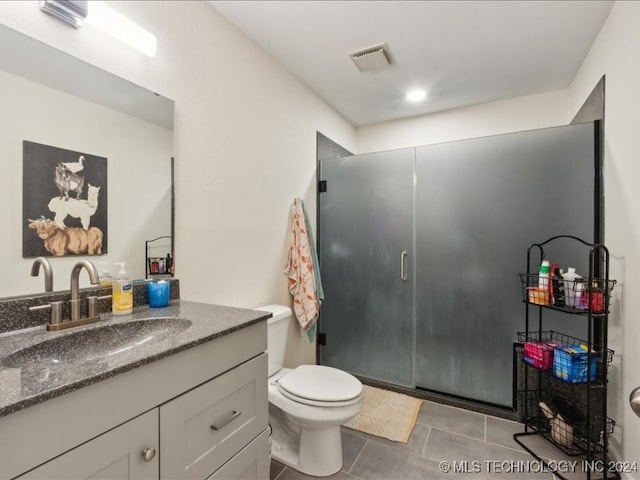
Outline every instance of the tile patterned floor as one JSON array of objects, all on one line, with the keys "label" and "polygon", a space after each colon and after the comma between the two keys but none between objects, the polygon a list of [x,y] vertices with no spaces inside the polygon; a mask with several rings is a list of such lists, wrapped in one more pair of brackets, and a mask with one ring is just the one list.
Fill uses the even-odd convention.
[{"label": "tile patterned floor", "polygon": [[[548,471],[540,472],[541,465],[512,439],[512,434],[523,431],[522,424],[424,400],[415,428],[407,444],[393,442],[344,428],[342,432],[344,464],[342,470],[327,479],[334,480],[405,480],[415,479],[444,480],[476,479],[481,480],[506,480],[529,479],[552,480],[556,477]],[[526,444],[544,458],[557,462],[552,464],[570,473],[562,473],[571,480],[586,478],[579,464],[570,464],[577,459],[564,457],[562,453],[543,438],[532,436],[526,438]],[[270,480],[301,480],[318,478],[307,476],[272,460]],[[451,471],[445,471],[447,466],[451,467]]]}]

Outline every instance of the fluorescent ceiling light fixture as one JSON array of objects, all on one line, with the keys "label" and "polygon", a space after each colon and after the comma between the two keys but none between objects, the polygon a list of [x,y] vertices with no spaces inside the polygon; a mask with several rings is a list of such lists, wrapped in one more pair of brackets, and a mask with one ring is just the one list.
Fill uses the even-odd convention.
[{"label": "fluorescent ceiling light fixture", "polygon": [[61,0],[40,0],[40,9],[45,12],[77,28],[80,28],[87,16],[87,1]]},{"label": "fluorescent ceiling light fixture", "polygon": [[426,97],[426,91],[421,89],[413,89],[407,93],[405,97],[407,101],[414,103],[420,102],[424,100]]},{"label": "fluorescent ceiling light fixture", "polygon": [[115,38],[149,56],[155,56],[156,52],[156,37],[152,34],[123,15],[117,12],[100,1],[91,1],[89,4],[89,13],[85,23],[92,25]]}]

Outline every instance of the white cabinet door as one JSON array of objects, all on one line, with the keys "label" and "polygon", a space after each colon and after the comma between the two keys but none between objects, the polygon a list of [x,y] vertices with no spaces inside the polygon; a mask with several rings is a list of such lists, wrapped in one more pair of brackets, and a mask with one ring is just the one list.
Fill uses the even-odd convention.
[{"label": "white cabinet door", "polygon": [[248,444],[266,428],[268,423],[267,372],[267,354],[262,354],[219,376],[160,407],[160,441],[162,446],[161,465],[162,477],[173,480],[182,479],[203,480],[208,477]]},{"label": "white cabinet door", "polygon": [[66,453],[19,477],[20,480],[78,480],[91,479],[100,480],[143,479],[159,479],[158,430],[158,409],[154,409],[73,449]]},{"label": "white cabinet door", "polygon": [[260,435],[206,480],[268,480],[270,473],[269,440],[269,434],[267,429]]}]

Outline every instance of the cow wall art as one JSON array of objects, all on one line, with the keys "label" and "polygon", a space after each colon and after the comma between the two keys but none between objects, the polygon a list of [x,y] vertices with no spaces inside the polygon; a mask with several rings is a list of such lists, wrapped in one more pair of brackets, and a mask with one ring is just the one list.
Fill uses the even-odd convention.
[{"label": "cow wall art", "polygon": [[98,255],[107,253],[107,159],[103,157],[41,144],[24,140],[23,148],[23,257],[79,255]]}]

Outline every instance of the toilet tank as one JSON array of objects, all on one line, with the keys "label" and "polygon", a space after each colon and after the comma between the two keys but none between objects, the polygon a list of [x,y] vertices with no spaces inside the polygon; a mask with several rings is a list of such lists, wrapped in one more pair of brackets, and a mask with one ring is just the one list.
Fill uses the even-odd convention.
[{"label": "toilet tank", "polygon": [[271,376],[282,368],[284,364],[284,360],[289,320],[292,315],[291,309],[287,306],[272,304],[255,308],[255,310],[267,311],[272,313],[273,317],[268,319],[267,329],[268,337],[268,375]]}]

